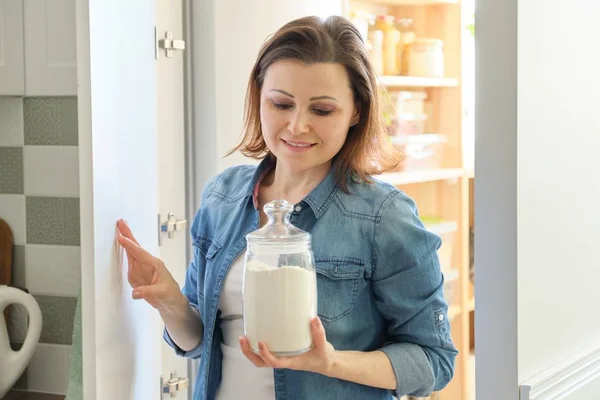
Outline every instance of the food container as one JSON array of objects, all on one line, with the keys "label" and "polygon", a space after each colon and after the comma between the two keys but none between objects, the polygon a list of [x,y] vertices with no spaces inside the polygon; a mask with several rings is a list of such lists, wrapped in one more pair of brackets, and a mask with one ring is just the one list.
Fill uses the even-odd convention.
[{"label": "food container", "polygon": [[258,343],[263,341],[274,355],[298,355],[310,350],[312,343],[310,324],[312,319],[317,316],[317,280],[313,253],[311,249],[311,235],[297,228],[290,223],[290,215],[294,206],[283,199],[265,204],[264,211],[268,218],[267,225],[247,235],[247,250],[245,256],[243,284],[243,309],[244,331],[253,352],[259,353]]},{"label": "food container", "polygon": [[426,229],[434,233],[440,237],[442,241],[441,247],[438,250],[438,254],[440,265],[442,271],[448,270],[452,268],[453,245],[455,236],[458,229],[458,224],[454,221],[446,221],[440,218],[428,217],[420,217]]},{"label": "food container", "polygon": [[446,139],[446,135],[442,134],[412,134],[401,136],[391,136],[390,141],[404,154],[404,159],[400,166],[400,171],[409,171],[433,169],[440,168],[443,162],[443,150]]},{"label": "food container", "polygon": [[377,75],[384,75],[383,43],[384,33],[380,30],[375,29],[368,32],[368,44],[369,56],[372,66],[374,70]]},{"label": "food container", "polygon": [[394,26],[395,16],[384,16],[382,15],[377,17],[375,24],[374,23],[375,29],[383,31],[383,66],[384,74],[389,75],[399,75],[401,71],[402,61],[402,51],[403,47],[401,41],[401,35],[399,30]]},{"label": "food container", "polygon": [[391,129],[387,132],[392,135],[419,135],[425,133],[425,124],[427,119],[427,115],[422,113],[406,113],[404,114],[396,115],[393,119],[391,125]]},{"label": "food container", "polygon": [[420,91],[398,91],[390,93],[390,98],[395,108],[395,112],[397,115],[408,114],[423,114],[425,109],[424,103],[427,98],[427,93]]},{"label": "food container", "polygon": [[455,268],[451,268],[451,269],[443,271],[444,279],[444,297],[448,306],[454,305],[458,302],[459,286],[459,271]]},{"label": "food container", "polygon": [[444,64],[443,41],[438,39],[422,38],[418,38],[410,45],[408,67],[408,73],[410,76],[431,77],[444,77]]}]

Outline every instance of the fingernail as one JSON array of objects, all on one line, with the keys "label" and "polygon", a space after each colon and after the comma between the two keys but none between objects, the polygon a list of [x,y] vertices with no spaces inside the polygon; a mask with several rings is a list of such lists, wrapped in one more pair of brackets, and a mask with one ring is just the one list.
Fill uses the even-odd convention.
[{"label": "fingernail", "polygon": [[141,298],[141,292],[137,290],[133,291],[133,297],[134,299],[138,299]]}]

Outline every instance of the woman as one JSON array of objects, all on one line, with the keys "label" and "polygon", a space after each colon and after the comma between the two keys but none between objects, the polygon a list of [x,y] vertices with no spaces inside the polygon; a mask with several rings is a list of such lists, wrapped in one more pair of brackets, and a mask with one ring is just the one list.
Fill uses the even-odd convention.
[{"label": "woman", "polygon": [[[190,228],[195,251],[182,291],[161,261],[140,248],[127,225],[119,220],[120,242],[129,255],[129,277],[135,299],[144,299],[158,310],[166,326],[165,339],[179,355],[201,359],[194,399],[389,399],[409,394],[422,397],[442,388],[452,379],[456,350],[450,338],[442,276],[436,254],[441,239],[424,229],[412,200],[396,188],[368,178],[379,170],[394,167],[399,162],[392,150],[386,148],[384,127],[381,121],[376,78],[357,30],[345,19],[333,16],[325,21],[312,17],[289,22],[264,44],[252,71],[247,92],[244,137],[234,150],[263,161],[257,166],[234,166],[212,179],[204,189],[201,206]],[[266,222],[262,207],[270,201],[283,198],[296,206],[290,222],[311,234],[318,275],[318,317],[310,323],[315,347],[301,356],[277,358],[263,345],[258,356],[249,350],[249,342],[243,335],[241,288],[246,235]]]}]

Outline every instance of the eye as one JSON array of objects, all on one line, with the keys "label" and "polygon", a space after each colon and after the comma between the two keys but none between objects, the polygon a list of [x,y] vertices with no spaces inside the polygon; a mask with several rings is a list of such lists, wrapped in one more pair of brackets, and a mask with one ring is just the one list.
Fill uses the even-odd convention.
[{"label": "eye", "polygon": [[313,111],[316,115],[322,116],[326,116],[332,113],[332,110],[322,109],[314,108]]},{"label": "eye", "polygon": [[287,110],[292,108],[293,106],[293,105],[285,103],[272,102],[273,106],[278,109],[283,110]]}]

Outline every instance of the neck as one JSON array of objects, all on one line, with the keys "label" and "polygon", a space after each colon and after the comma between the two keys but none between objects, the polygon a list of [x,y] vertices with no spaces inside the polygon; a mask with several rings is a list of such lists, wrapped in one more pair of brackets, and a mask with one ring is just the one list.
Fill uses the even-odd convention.
[{"label": "neck", "polygon": [[269,188],[272,199],[279,198],[285,199],[293,204],[299,202],[305,197],[325,179],[331,167],[331,162],[326,163],[303,171],[292,170],[288,168],[282,163],[277,163],[269,179],[265,183]]}]

